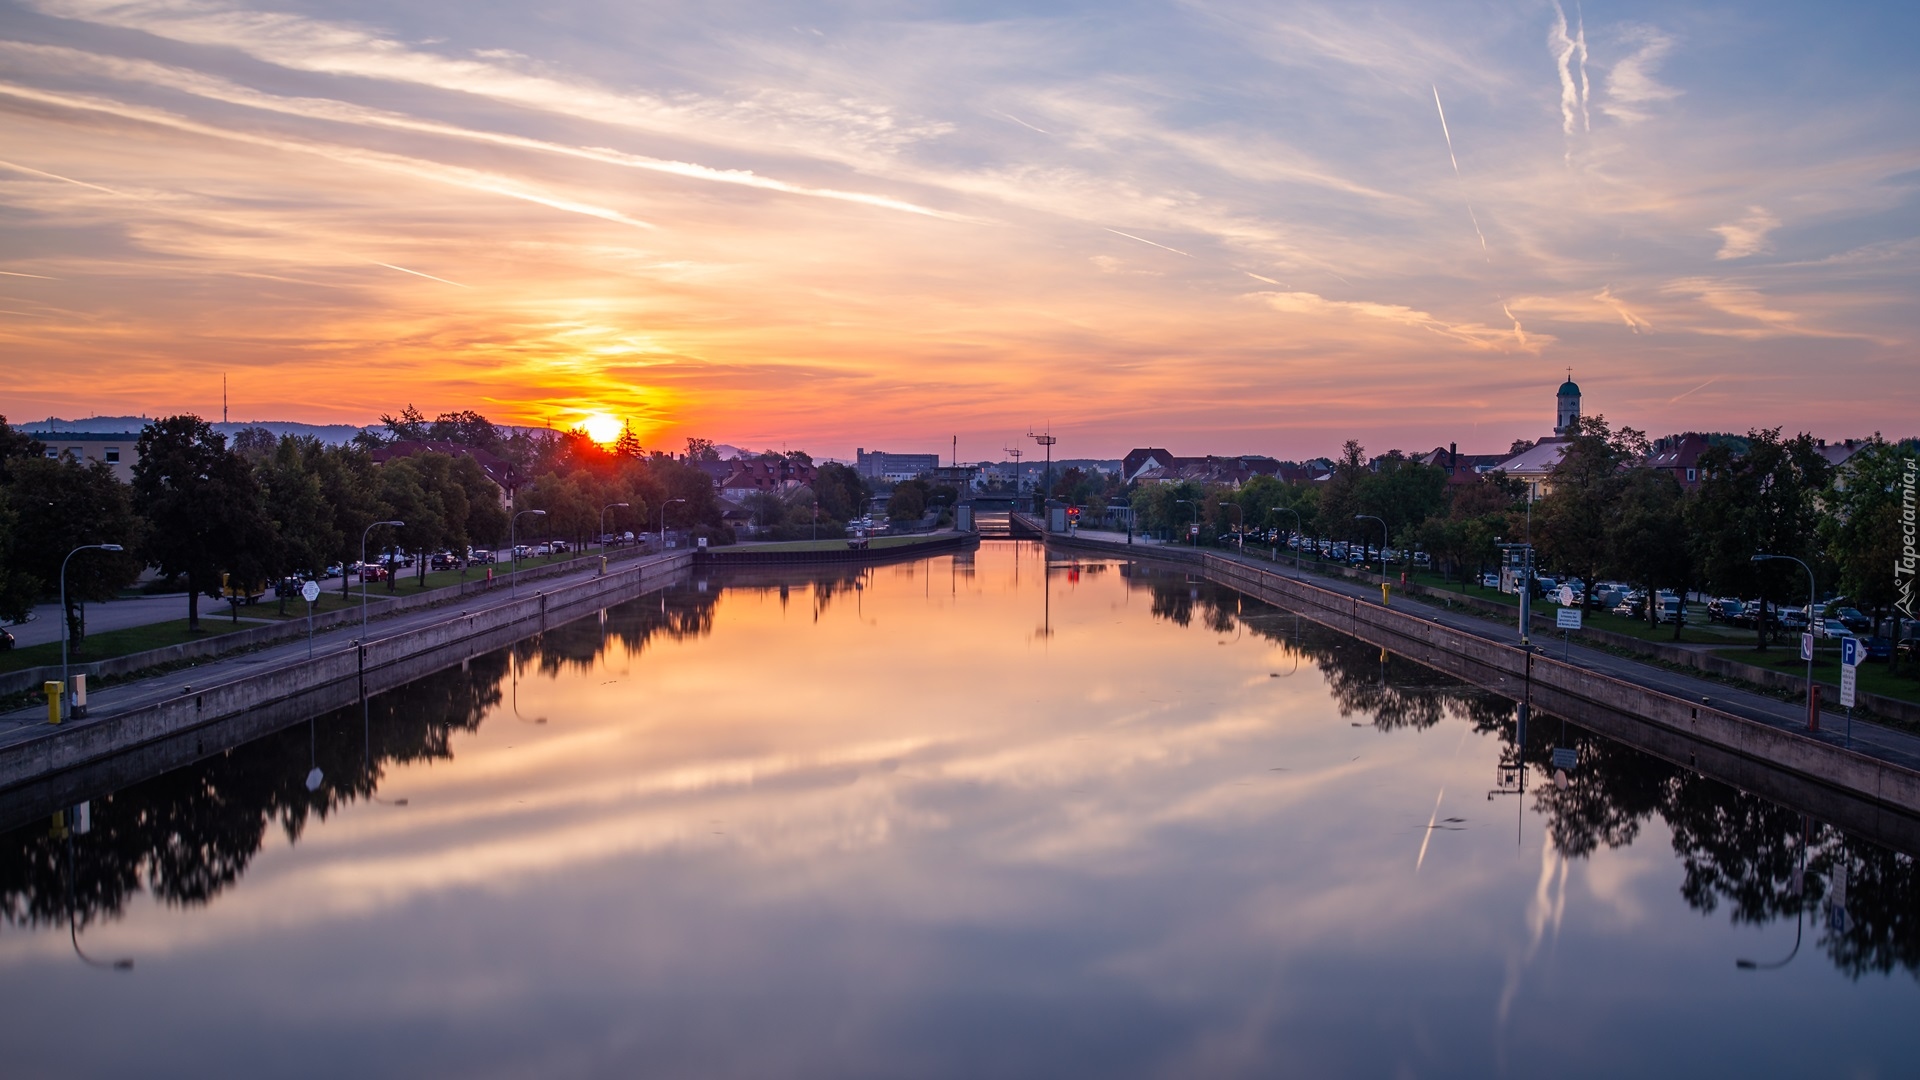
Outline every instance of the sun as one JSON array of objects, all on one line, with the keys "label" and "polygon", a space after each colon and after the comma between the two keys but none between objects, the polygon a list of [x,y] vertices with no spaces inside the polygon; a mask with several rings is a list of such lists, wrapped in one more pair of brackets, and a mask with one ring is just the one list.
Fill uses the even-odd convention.
[{"label": "sun", "polygon": [[608,414],[596,412],[587,416],[580,425],[591,439],[600,444],[612,444],[620,435],[624,426],[620,420]]}]

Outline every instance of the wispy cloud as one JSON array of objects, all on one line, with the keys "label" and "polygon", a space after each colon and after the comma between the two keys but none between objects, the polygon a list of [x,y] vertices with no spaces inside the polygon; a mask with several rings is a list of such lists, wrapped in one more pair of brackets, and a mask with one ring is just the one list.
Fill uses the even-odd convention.
[{"label": "wispy cloud", "polygon": [[1738,259],[1772,250],[1768,240],[1770,233],[1779,227],[1781,222],[1761,206],[1750,207],[1746,216],[1735,222],[1714,227],[1713,231],[1721,236],[1723,243],[1715,258],[1720,261]]},{"label": "wispy cloud", "polygon": [[1658,82],[1655,71],[1674,45],[1673,36],[1652,27],[1634,26],[1623,31],[1622,42],[1634,50],[1611,67],[1606,82],[1607,98],[1601,109],[1615,119],[1629,124],[1648,119],[1654,107],[1679,96],[1679,91]]},{"label": "wispy cloud", "polygon": [[1554,0],[1555,20],[1549,32],[1549,47],[1556,63],[1561,89],[1560,103],[1563,134],[1569,140],[1563,159],[1570,164],[1572,157],[1571,139],[1576,133],[1590,130],[1588,103],[1590,87],[1586,69],[1588,54],[1583,25],[1576,25],[1570,35],[1564,10],[1558,0]]}]

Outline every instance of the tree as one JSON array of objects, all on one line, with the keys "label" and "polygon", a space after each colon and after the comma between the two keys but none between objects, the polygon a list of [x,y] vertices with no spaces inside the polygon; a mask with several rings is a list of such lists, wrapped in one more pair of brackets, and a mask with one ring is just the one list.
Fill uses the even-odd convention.
[{"label": "tree", "polygon": [[[1692,553],[1706,580],[1717,593],[1757,594],[1764,611],[1769,598],[1791,595],[1802,572],[1784,559],[1755,564],[1751,558],[1758,553],[1796,556],[1818,569],[1820,560],[1815,538],[1818,531],[1820,507],[1832,484],[1831,466],[1807,433],[1785,441],[1777,428],[1749,432],[1745,454],[1727,445],[1711,446],[1697,464],[1705,479],[1691,503],[1687,523]],[[1768,642],[1768,619],[1756,619],[1756,649],[1764,651]]]},{"label": "tree", "polygon": [[187,578],[189,630],[199,631],[199,594],[219,587],[219,574],[225,570],[244,585],[264,578],[275,541],[272,526],[262,507],[258,487],[243,461],[227,449],[224,439],[199,417],[188,414],[166,418],[147,425],[140,434],[133,486],[135,504],[147,525],[141,550],[146,561],[157,564],[164,575],[182,574]]},{"label": "tree", "polygon": [[[1671,587],[1684,597],[1693,564],[1685,541],[1685,491],[1669,472],[1638,468],[1627,474],[1622,482],[1607,535],[1611,566],[1621,575],[1642,586],[1647,596],[1646,614],[1649,624],[1656,624],[1660,610],[1653,599],[1661,587]],[[1681,638],[1681,620],[1674,620],[1674,639]]]},{"label": "tree", "polygon": [[814,487],[821,512],[830,519],[844,523],[860,515],[862,504],[873,496],[868,481],[854,469],[843,464],[829,462],[819,466],[815,474]]},{"label": "tree", "polygon": [[469,408],[467,411],[441,413],[426,430],[425,437],[433,441],[453,443],[497,453],[503,449],[504,440],[499,429],[483,415]]},{"label": "tree", "polygon": [[[463,489],[467,507],[465,530],[468,545],[496,545],[507,535],[508,521],[500,487],[491,480],[477,462],[470,457],[463,456],[453,459],[451,479]],[[642,505],[635,501],[636,509]]]},{"label": "tree", "polygon": [[929,486],[923,481],[916,479],[901,482],[895,486],[887,504],[888,517],[894,521],[916,521],[924,514]]},{"label": "tree", "polygon": [[11,505],[9,489],[16,466],[44,458],[45,444],[9,427],[4,416],[0,416],[0,617],[17,620],[24,619],[39,596],[42,586],[39,578],[23,569],[21,549],[25,542],[18,528],[18,517]]},{"label": "tree", "polygon": [[713,441],[709,439],[688,437],[686,441],[687,449],[687,458],[688,462],[703,461],[720,461],[720,456],[718,450]]},{"label": "tree", "polygon": [[[101,461],[84,464],[66,456],[22,460],[13,465],[9,493],[19,539],[11,556],[17,569],[37,582],[42,595],[59,595],[61,564],[72,550],[83,545],[114,543],[133,549],[138,543],[140,523],[132,508],[127,487],[115,478],[110,467]],[[67,564],[65,617],[71,642],[80,643],[85,637],[80,605],[84,601],[107,601],[138,577],[142,565],[131,555],[95,551],[79,555]]]},{"label": "tree", "polygon": [[1597,593],[1590,587],[1609,558],[1608,529],[1612,519],[1613,505],[1623,482],[1623,468],[1646,455],[1648,446],[1644,433],[1625,427],[1613,432],[1603,416],[1578,417],[1564,453],[1552,472],[1552,491],[1534,507],[1534,530],[1546,563],[1577,573],[1588,585],[1585,606],[1597,607]]},{"label": "tree", "polygon": [[1829,560],[1837,568],[1839,589],[1861,610],[1872,613],[1877,625],[1895,604],[1899,594],[1893,569],[1903,557],[1902,501],[1903,481],[1909,456],[1877,434],[1844,463],[1835,482],[1821,524],[1821,539]]},{"label": "tree", "polygon": [[[317,440],[289,436],[277,441],[269,459],[257,469],[257,477],[264,491],[264,506],[280,542],[273,570],[277,577],[297,572],[317,573],[340,546],[341,538],[334,509],[328,502],[320,477],[310,467],[320,448]],[[286,594],[279,595],[281,614],[285,614]]]},{"label": "tree", "polygon": [[383,413],[380,418],[381,423],[387,430],[389,438],[394,441],[405,440],[416,441],[428,438],[429,428],[425,416],[411,404],[408,404],[397,417]]}]

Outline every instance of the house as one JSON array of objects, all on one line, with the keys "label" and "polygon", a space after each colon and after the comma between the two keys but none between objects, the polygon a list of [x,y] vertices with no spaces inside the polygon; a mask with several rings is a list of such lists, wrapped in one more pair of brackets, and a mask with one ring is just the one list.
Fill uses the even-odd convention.
[{"label": "house", "polygon": [[782,458],[765,457],[751,460],[736,459],[726,463],[730,468],[725,477],[716,483],[721,499],[742,504],[750,496],[760,493],[783,494],[799,487],[811,485],[817,473],[814,466],[801,464]]},{"label": "house", "polygon": [[1255,476],[1263,475],[1289,479],[1304,478],[1288,474],[1300,472],[1297,467],[1286,465],[1268,456],[1260,455],[1180,457],[1162,448],[1138,448],[1131,451],[1121,460],[1122,479],[1129,483],[1174,483],[1186,481],[1225,484],[1237,488]]},{"label": "house", "polygon": [[1441,468],[1447,473],[1449,485],[1465,485],[1474,483],[1489,473],[1495,471],[1507,460],[1513,457],[1512,453],[1492,454],[1459,454],[1456,443],[1450,443],[1446,448],[1438,448],[1427,454],[1415,456],[1413,460],[1420,464]]},{"label": "house", "polygon": [[1699,458],[1712,446],[1708,436],[1698,433],[1687,433],[1655,440],[1650,452],[1642,462],[1642,467],[1667,472],[1687,490],[1697,489],[1704,478],[1699,467]]},{"label": "house", "polygon": [[1567,450],[1570,440],[1560,437],[1551,437],[1542,440],[1534,446],[1516,455],[1508,456],[1496,467],[1509,478],[1519,480],[1527,486],[1529,502],[1551,493],[1553,486],[1553,474]]}]

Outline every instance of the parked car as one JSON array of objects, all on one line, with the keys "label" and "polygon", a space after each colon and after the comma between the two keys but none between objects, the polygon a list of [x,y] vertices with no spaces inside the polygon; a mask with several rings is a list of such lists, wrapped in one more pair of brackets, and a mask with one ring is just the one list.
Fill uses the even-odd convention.
[{"label": "parked car", "polygon": [[366,582],[385,581],[391,576],[388,569],[379,565],[369,563],[360,566],[357,573],[360,580]]},{"label": "parked car", "polygon": [[1911,662],[1920,657],[1920,637],[1906,637],[1899,640],[1893,648],[1893,652],[1900,660]]},{"label": "parked car", "polygon": [[1774,611],[1774,621],[1782,631],[1801,632],[1809,629],[1809,621],[1803,610],[1799,609],[1787,608]]},{"label": "parked car", "polygon": [[1687,624],[1687,610],[1683,601],[1677,596],[1668,595],[1659,599],[1656,606],[1655,621],[1656,625],[1667,625],[1676,622],[1683,626]]},{"label": "parked car", "polygon": [[1707,608],[1709,621],[1734,623],[1740,616],[1743,610],[1743,604],[1739,600],[1731,598],[1716,598],[1708,601]]},{"label": "parked car", "polygon": [[429,567],[434,570],[449,570],[458,568],[461,561],[459,557],[450,551],[442,551],[433,556]]},{"label": "parked car", "polygon": [[1490,572],[1481,573],[1480,580],[1480,585],[1485,588],[1498,588],[1500,585],[1500,577],[1498,573]]},{"label": "parked car", "polygon": [[1865,635],[1873,629],[1873,620],[1852,606],[1830,609],[1830,617],[1837,617],[1857,635]]},{"label": "parked car", "polygon": [[1423,569],[1429,569],[1432,563],[1431,554],[1423,551],[1417,551],[1413,553],[1413,564],[1417,567]]},{"label": "parked car", "polygon": [[553,552],[552,544],[545,542],[534,544],[530,551],[530,555],[535,557],[550,556]]},{"label": "parked car", "polygon": [[1813,624],[1815,634],[1817,638],[1830,639],[1851,638],[1856,636],[1853,631],[1837,618],[1826,618],[1818,621]]},{"label": "parked car", "polygon": [[571,542],[563,540],[555,540],[550,543],[550,552],[554,554],[566,553],[572,551]]},{"label": "parked car", "polygon": [[1867,660],[1887,660],[1893,655],[1893,644],[1892,640],[1884,636],[1875,635],[1861,639],[1867,651]]}]

